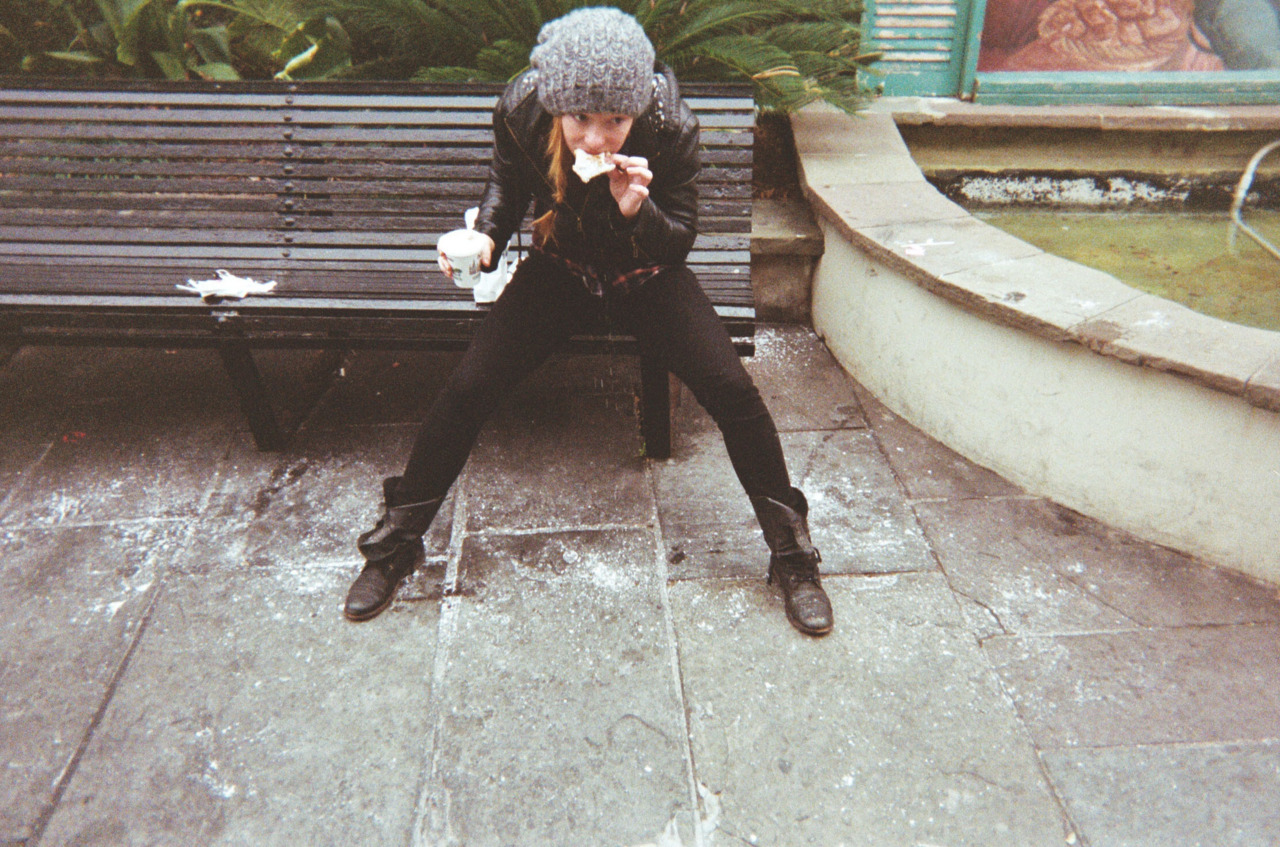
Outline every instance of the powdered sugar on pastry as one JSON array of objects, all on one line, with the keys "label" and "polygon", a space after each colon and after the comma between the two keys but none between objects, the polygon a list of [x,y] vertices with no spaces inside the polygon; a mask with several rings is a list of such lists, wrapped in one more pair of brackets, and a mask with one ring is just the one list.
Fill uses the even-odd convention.
[{"label": "powdered sugar on pastry", "polygon": [[575,161],[572,167],[573,172],[584,182],[588,182],[595,177],[613,170],[615,166],[612,155],[607,153],[592,155],[581,149],[575,151]]}]

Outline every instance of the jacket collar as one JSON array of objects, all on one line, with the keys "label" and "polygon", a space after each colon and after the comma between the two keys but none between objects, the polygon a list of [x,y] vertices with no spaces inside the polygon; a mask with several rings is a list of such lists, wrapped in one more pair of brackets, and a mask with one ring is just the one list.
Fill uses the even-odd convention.
[{"label": "jacket collar", "polygon": [[[504,117],[511,135],[525,157],[529,166],[550,186],[546,176],[549,165],[545,151],[545,141],[553,117],[541,107],[536,95],[536,87],[527,85],[527,90],[508,111]],[[511,85],[517,92],[524,78],[520,78]]]}]

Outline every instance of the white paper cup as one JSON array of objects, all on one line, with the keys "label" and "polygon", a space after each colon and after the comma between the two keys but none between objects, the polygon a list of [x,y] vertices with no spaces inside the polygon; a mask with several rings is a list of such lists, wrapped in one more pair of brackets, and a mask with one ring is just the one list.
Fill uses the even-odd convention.
[{"label": "white paper cup", "polygon": [[449,263],[453,270],[453,280],[456,285],[463,288],[474,288],[481,280],[481,255],[487,244],[487,237],[472,229],[459,229],[447,233],[439,238],[437,247],[438,251]]}]

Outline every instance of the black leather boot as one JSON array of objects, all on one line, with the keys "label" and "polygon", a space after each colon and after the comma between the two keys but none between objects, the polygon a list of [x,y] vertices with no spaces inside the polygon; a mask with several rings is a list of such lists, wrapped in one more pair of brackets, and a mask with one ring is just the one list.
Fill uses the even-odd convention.
[{"label": "black leather boot", "polygon": [[777,581],[783,593],[786,615],[791,624],[802,633],[817,636],[828,634],[833,627],[833,614],[829,599],[821,586],[818,565],[822,558],[812,544],[807,523],[808,505],[802,492],[792,487],[790,505],[765,497],[752,497],[751,501],[771,552],[768,582]]},{"label": "black leather boot", "polygon": [[443,502],[444,497],[412,504],[400,504],[395,492],[401,477],[394,477],[383,480],[385,511],[373,529],[359,535],[358,548],[366,560],[366,565],[349,589],[344,608],[344,616],[351,621],[366,621],[378,615],[390,604],[399,583],[412,572],[423,556],[423,536]]}]

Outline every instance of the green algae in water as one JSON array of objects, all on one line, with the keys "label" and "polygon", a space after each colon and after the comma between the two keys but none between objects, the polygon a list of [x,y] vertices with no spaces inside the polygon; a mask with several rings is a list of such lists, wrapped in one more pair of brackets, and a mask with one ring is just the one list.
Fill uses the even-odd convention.
[{"label": "green algae in water", "polygon": [[[1280,261],[1243,233],[1237,233],[1234,255],[1228,245],[1228,213],[1088,212],[1053,210],[1012,209],[974,212],[975,216],[1048,252],[1109,273],[1137,289],[1183,304],[1199,312],[1244,325],[1280,331]],[[1280,211],[1246,211],[1243,220],[1273,244],[1280,248]]]}]

